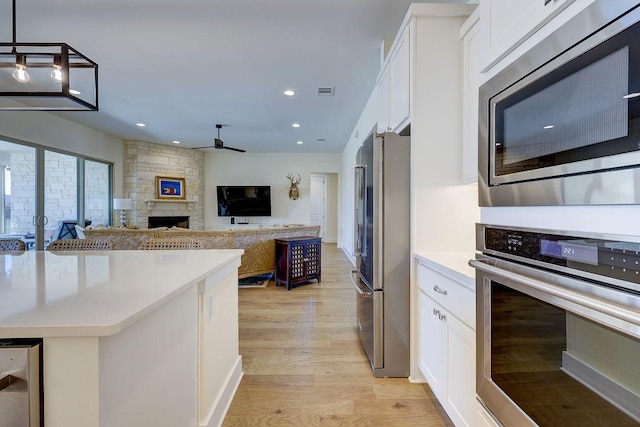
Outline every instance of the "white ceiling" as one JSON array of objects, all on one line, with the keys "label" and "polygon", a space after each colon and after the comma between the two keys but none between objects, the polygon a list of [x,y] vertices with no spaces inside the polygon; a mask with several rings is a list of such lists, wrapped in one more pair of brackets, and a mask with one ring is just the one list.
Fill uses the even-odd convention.
[{"label": "white ceiling", "polygon": [[[374,86],[380,63],[380,46],[383,40],[393,38],[412,0],[17,0],[17,42],[66,42],[99,64],[99,112],[58,113],[63,117],[109,133],[119,138],[167,144],[179,139],[182,147],[213,145],[216,123],[224,124],[220,135],[226,146],[240,147],[252,152],[289,152],[312,153],[341,152]],[[11,0],[0,0],[0,41],[11,42]],[[335,97],[316,96],[318,87],[335,87]],[[292,98],[285,97],[282,92],[289,87],[298,93]],[[466,0],[443,0],[442,3],[466,3]],[[135,122],[146,122],[146,128],[136,127]],[[290,126],[298,121],[302,126],[296,130]]]}]

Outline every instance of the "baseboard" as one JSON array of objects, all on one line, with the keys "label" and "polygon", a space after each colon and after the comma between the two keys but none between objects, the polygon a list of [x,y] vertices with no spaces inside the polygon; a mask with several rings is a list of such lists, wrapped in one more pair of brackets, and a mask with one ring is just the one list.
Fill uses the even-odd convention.
[{"label": "baseboard", "polygon": [[424,378],[414,378],[416,377],[409,376],[408,379],[409,382],[413,384],[418,384],[427,383],[426,379]]},{"label": "baseboard", "polygon": [[566,373],[582,384],[637,421],[640,421],[640,397],[593,367],[566,351],[562,353],[562,371]]},{"label": "baseboard", "polygon": [[355,256],[354,256],[346,250],[345,249],[343,246],[342,248],[341,248],[343,252],[355,267],[356,263]]},{"label": "baseboard", "polygon": [[238,356],[236,363],[234,367],[229,374],[226,380],[223,389],[218,396],[216,403],[212,407],[206,419],[200,422],[200,427],[220,427],[222,424],[243,376],[242,363],[242,356]]}]

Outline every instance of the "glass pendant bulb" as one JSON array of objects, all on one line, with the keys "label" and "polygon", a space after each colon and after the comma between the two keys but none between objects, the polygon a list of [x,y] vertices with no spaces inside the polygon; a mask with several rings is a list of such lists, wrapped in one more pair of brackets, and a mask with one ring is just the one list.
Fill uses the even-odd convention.
[{"label": "glass pendant bulb", "polygon": [[12,73],[14,79],[20,82],[27,82],[31,79],[26,69],[26,59],[24,55],[16,55],[16,67]]},{"label": "glass pendant bulb", "polygon": [[53,69],[50,74],[52,80],[56,81],[57,82],[62,82],[62,68],[60,64],[61,63],[61,59],[59,55],[55,55],[54,57],[53,64]]}]

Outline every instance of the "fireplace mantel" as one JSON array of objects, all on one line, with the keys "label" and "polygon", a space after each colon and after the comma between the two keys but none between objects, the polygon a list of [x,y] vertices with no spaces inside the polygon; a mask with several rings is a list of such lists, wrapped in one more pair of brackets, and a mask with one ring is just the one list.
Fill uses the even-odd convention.
[{"label": "fireplace mantel", "polygon": [[186,203],[187,205],[187,210],[191,210],[196,201],[194,200],[182,200],[162,199],[147,199],[143,200],[147,203],[148,210],[153,210],[155,206],[156,203]]}]

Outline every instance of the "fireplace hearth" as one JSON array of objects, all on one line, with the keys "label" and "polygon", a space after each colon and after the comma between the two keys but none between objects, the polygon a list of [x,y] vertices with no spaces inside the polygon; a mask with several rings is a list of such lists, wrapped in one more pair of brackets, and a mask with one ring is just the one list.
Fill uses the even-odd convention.
[{"label": "fireplace hearth", "polygon": [[189,216],[153,216],[148,218],[148,228],[152,228],[167,227],[169,228],[174,227],[185,228],[189,229]]}]

